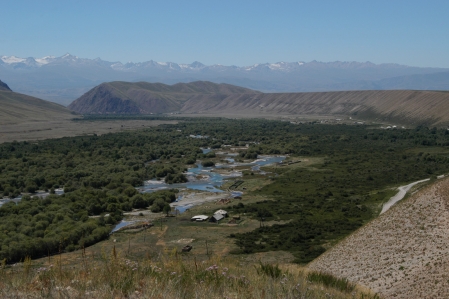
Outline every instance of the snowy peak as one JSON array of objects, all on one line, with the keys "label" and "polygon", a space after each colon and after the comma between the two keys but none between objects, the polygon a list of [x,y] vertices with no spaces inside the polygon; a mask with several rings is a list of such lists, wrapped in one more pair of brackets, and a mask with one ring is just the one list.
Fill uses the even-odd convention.
[{"label": "snowy peak", "polygon": [[22,64],[26,66],[33,66],[38,67],[52,62],[56,58],[53,56],[46,56],[42,58],[35,58],[31,57],[25,58],[21,58],[14,56],[1,56],[1,60],[4,64],[13,65]]},{"label": "snowy peak", "polygon": [[330,62],[326,62],[312,61],[307,63],[302,61],[292,62],[260,63],[248,66],[241,67],[237,66],[228,66],[217,64],[207,66],[200,62],[195,61],[190,64],[180,64],[173,62],[159,62],[151,60],[143,62],[128,62],[124,64],[120,62],[111,62],[105,61],[99,58],[91,59],[80,58],[69,53],[67,53],[59,57],[51,56],[47,56],[40,58],[22,58],[15,56],[0,56],[0,65],[8,66],[15,69],[28,68],[37,68],[48,65],[87,66],[88,65],[105,67],[116,71],[135,72],[147,72],[164,71],[169,73],[178,72],[196,73],[206,71],[233,72],[242,72],[246,73],[250,72],[261,73],[271,72],[278,73],[288,73],[298,71],[303,68],[313,68],[324,69],[331,68],[348,69],[379,68],[387,67],[400,68],[408,68],[406,66],[391,64],[376,64],[369,62],[344,62],[340,61]]},{"label": "snowy peak", "polygon": [[250,71],[257,70],[261,71],[264,70],[269,71],[267,70],[275,71],[288,72],[293,71],[297,69],[305,64],[304,62],[276,62],[278,63],[273,63],[255,64],[251,66],[244,67],[243,69],[246,71]]},{"label": "snowy peak", "polygon": [[20,63],[24,62],[27,59],[17,57],[15,56],[2,56],[1,59],[3,62],[7,64]]},{"label": "snowy peak", "polygon": [[42,58],[38,58],[34,60],[38,63],[38,64],[43,65],[47,64],[51,62],[55,59],[55,56],[46,56]]}]

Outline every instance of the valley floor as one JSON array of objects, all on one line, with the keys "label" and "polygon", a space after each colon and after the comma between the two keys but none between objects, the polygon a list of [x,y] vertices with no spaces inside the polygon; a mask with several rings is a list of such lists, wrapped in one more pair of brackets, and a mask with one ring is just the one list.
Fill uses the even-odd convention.
[{"label": "valley floor", "polygon": [[97,121],[83,121],[61,120],[60,121],[32,122],[26,122],[15,124],[2,124],[0,127],[0,143],[16,141],[25,141],[42,140],[52,138],[71,137],[76,136],[97,134],[98,135],[109,133],[119,132],[157,126],[161,124],[174,124],[178,122],[176,121],[144,120],[119,120]]}]

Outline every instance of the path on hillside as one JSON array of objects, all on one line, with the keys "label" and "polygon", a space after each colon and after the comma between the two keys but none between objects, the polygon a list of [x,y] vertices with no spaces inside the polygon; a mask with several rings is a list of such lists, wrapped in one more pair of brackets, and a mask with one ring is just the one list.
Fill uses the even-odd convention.
[{"label": "path on hillside", "polygon": [[430,177],[426,179],[420,180],[409,184],[407,185],[398,187],[399,192],[395,195],[389,199],[389,201],[384,204],[382,208],[382,210],[380,214],[382,214],[388,210],[396,203],[405,197],[406,193],[415,185],[430,180]]}]

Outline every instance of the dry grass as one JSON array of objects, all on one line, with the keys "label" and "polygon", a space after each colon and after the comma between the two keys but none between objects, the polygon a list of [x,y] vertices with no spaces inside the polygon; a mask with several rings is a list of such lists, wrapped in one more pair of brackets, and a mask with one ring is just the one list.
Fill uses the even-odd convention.
[{"label": "dry grass", "polygon": [[70,110],[60,105],[22,94],[9,91],[0,91],[0,125],[11,124],[16,124],[26,122],[35,122],[53,120],[67,120],[74,117]]},{"label": "dry grass", "polygon": [[[222,259],[215,257],[207,261],[199,260],[188,254],[180,254],[174,251],[164,255],[133,260],[114,249],[94,258],[84,255],[77,266],[65,266],[57,260],[51,265],[35,265],[29,259],[23,263],[1,270],[0,298],[268,298],[378,298],[355,291],[349,293],[308,281],[306,273],[299,267],[282,267],[277,265],[263,264],[248,267],[233,259]],[[272,269],[277,271],[266,271]]]}]

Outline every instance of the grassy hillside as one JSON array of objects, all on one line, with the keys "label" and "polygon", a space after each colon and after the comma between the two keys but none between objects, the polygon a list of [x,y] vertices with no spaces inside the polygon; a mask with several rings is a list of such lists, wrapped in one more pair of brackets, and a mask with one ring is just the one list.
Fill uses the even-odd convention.
[{"label": "grassy hillside", "polygon": [[29,96],[10,91],[0,90],[0,124],[12,124],[36,121],[44,121],[68,119],[75,117],[68,109],[60,105]]},{"label": "grassy hillside", "polygon": [[17,264],[13,267],[0,268],[0,272],[3,278],[0,282],[0,297],[5,298],[144,298],[190,298],[207,299],[211,298],[248,299],[298,298],[317,299],[380,299],[379,295],[371,295],[366,291],[358,290],[354,284],[328,276],[304,272],[303,268],[293,265],[281,265],[261,263],[245,267],[236,259],[222,259],[216,255],[207,260],[198,260],[188,253],[179,253],[175,251],[156,257],[148,257],[138,260],[134,259],[125,252],[114,249],[94,257],[88,250],[80,251],[76,262],[69,263],[63,258],[57,256],[37,261],[26,260],[23,264]]}]

